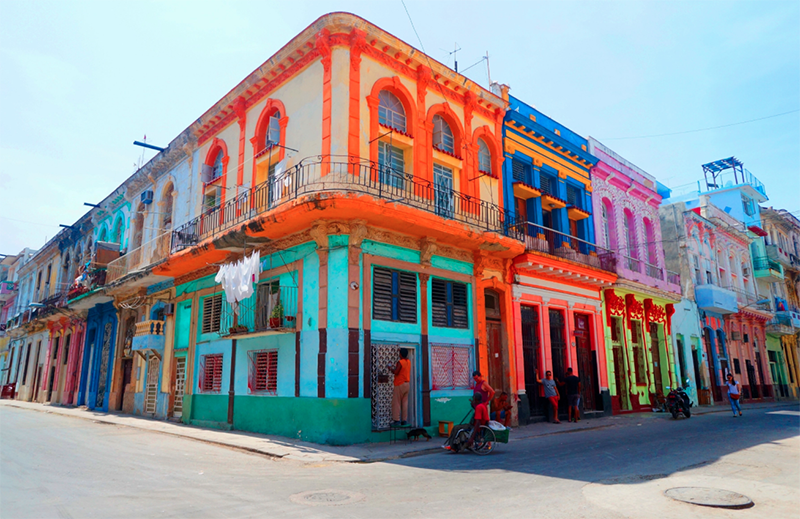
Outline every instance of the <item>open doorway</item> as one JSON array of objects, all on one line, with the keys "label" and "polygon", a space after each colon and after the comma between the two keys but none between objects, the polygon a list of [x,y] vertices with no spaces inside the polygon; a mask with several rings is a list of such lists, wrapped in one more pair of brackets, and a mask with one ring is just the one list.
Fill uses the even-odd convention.
[{"label": "open doorway", "polygon": [[415,345],[407,344],[395,344],[371,343],[371,377],[372,393],[371,397],[372,417],[372,428],[377,431],[387,430],[392,422],[392,401],[394,389],[394,377],[389,368],[397,363],[400,358],[400,348],[407,348],[411,368],[408,401],[408,422],[412,428],[421,426],[419,407],[420,392],[416,351]]}]

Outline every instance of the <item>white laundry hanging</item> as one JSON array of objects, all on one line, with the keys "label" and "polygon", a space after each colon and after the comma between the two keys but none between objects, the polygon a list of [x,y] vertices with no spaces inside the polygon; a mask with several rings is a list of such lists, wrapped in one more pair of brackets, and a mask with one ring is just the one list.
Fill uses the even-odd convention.
[{"label": "white laundry hanging", "polygon": [[250,256],[233,263],[226,264],[221,266],[219,271],[215,277],[215,281],[221,284],[227,301],[232,307],[236,315],[238,315],[238,303],[249,298],[253,293],[253,284],[260,272],[260,253],[256,251]]}]

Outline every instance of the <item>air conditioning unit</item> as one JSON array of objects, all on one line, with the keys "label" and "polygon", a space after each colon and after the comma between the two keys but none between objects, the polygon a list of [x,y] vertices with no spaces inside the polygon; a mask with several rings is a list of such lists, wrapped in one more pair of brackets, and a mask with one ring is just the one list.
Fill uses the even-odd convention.
[{"label": "air conditioning unit", "polygon": [[141,195],[141,203],[148,205],[152,203],[153,201],[153,191],[151,190],[146,190],[148,191],[144,191]]},{"label": "air conditioning unit", "polygon": [[164,314],[165,316],[170,315],[174,315],[175,308],[175,304],[173,303],[169,303],[165,305],[164,310]]},{"label": "air conditioning unit", "polygon": [[737,340],[735,341],[741,340],[741,335],[739,331],[732,331],[731,334],[731,340]]}]

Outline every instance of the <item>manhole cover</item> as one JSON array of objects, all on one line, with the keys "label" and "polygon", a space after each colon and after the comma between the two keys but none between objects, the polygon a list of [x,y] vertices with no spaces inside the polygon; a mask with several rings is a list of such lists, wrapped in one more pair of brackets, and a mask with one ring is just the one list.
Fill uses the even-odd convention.
[{"label": "manhole cover", "polygon": [[754,504],[751,499],[744,495],[734,492],[720,489],[699,487],[677,487],[664,491],[665,495],[675,500],[684,502],[695,505],[731,509],[743,509],[752,507]]},{"label": "manhole cover", "polygon": [[307,491],[290,496],[290,500],[295,503],[313,506],[337,506],[351,504],[362,500],[366,497],[363,494],[341,490],[325,489],[327,490]]}]

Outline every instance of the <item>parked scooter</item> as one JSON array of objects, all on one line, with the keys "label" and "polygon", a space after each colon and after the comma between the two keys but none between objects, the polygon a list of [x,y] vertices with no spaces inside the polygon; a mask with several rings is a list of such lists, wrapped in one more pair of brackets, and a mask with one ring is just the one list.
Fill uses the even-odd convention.
[{"label": "parked scooter", "polygon": [[693,404],[688,394],[680,387],[671,390],[668,395],[666,401],[667,410],[672,414],[673,419],[677,419],[679,414],[681,413],[687,418],[691,417],[691,408]]}]

